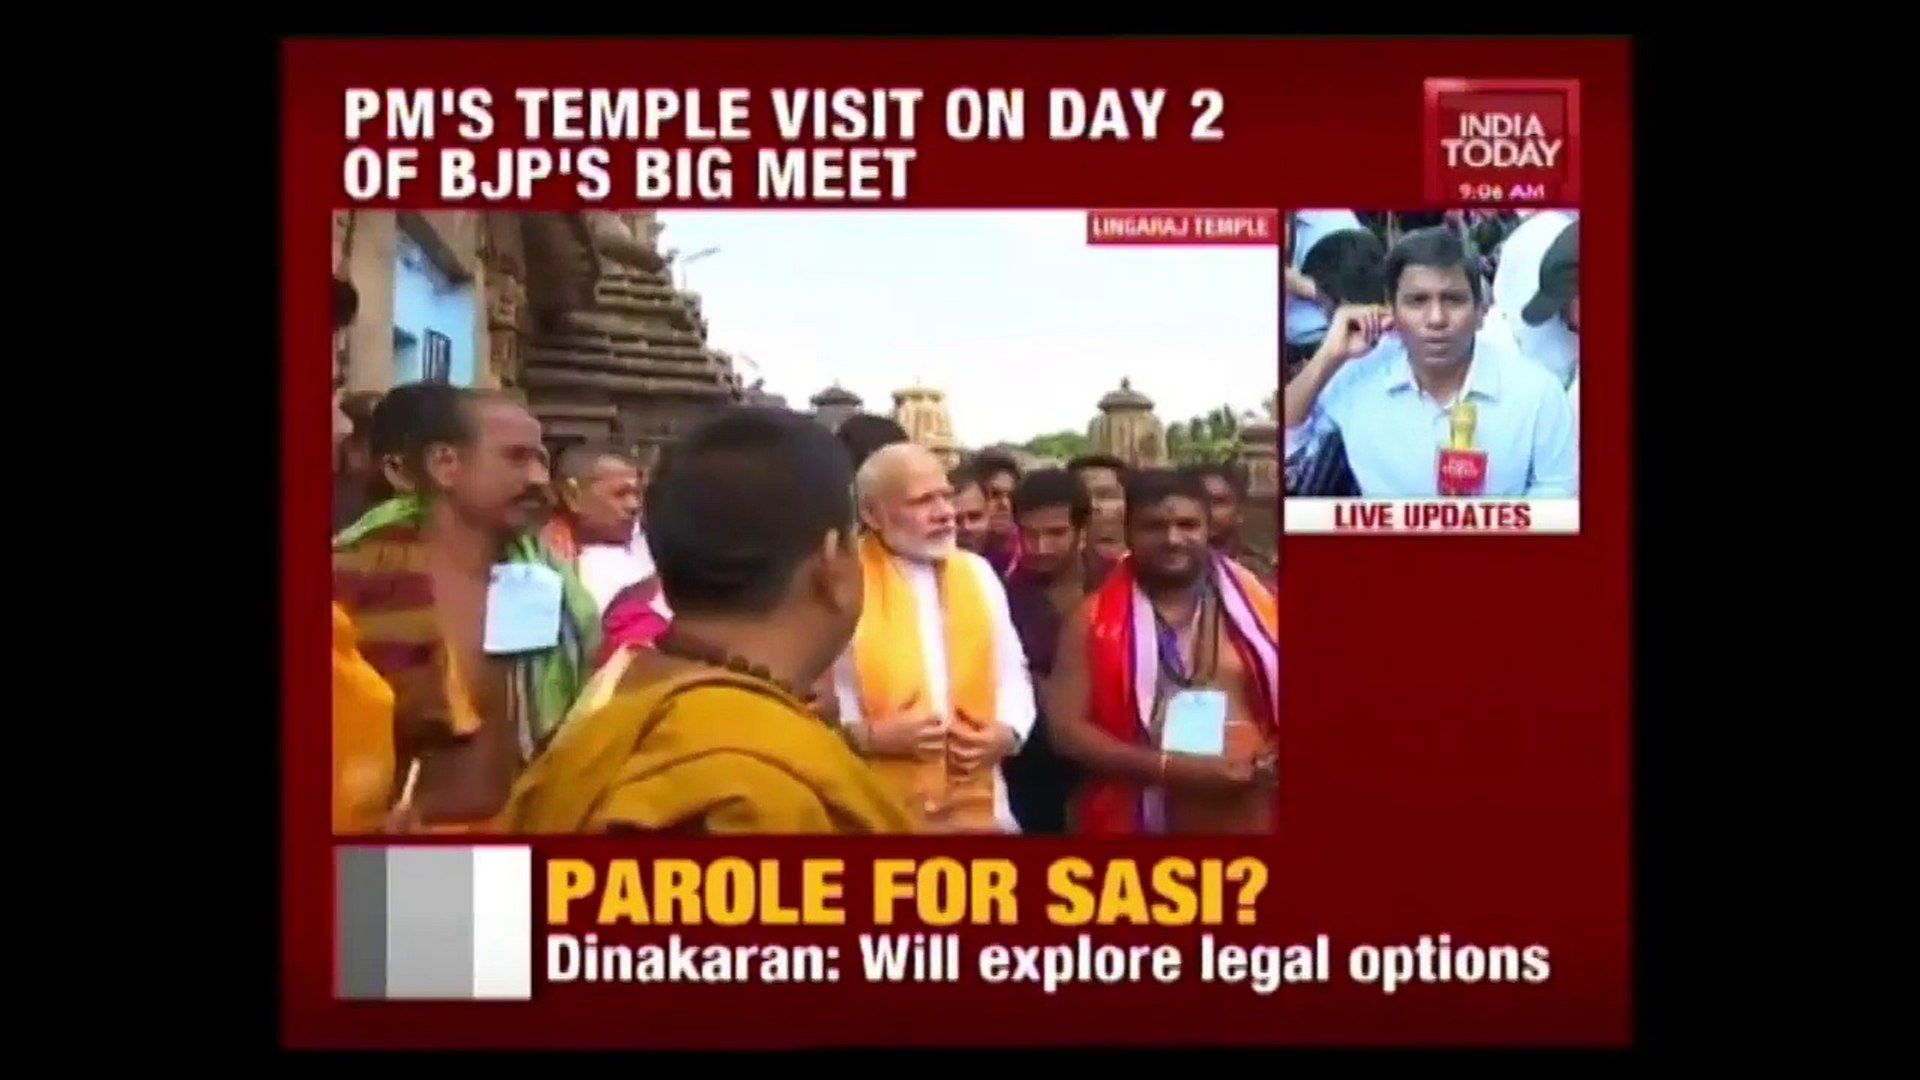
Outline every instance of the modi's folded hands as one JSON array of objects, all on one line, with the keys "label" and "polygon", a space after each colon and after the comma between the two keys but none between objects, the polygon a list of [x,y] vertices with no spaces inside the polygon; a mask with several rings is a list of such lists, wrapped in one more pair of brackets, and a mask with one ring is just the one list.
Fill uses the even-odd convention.
[{"label": "modi's folded hands", "polygon": [[995,765],[1013,751],[1017,740],[1014,731],[1005,724],[975,719],[962,711],[956,713],[955,722],[947,730],[948,758],[959,772],[969,772]]},{"label": "modi's folded hands", "polygon": [[901,712],[889,718],[869,720],[866,725],[866,747],[868,753],[880,756],[934,758],[945,752],[947,743],[947,726],[941,717],[926,711]]}]

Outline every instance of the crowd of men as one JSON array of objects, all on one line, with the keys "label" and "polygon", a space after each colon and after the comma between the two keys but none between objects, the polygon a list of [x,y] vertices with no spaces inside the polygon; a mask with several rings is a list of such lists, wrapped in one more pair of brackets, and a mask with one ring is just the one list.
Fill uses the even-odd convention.
[{"label": "crowd of men", "polygon": [[[1573,497],[1578,492],[1578,221],[1571,212],[1457,212],[1366,217],[1346,209],[1295,212],[1289,220],[1286,312],[1287,358],[1283,411],[1287,494],[1298,496],[1432,497],[1438,495]],[[1464,489],[1448,467],[1470,461]]]},{"label": "crowd of men", "polygon": [[[1234,468],[1136,469],[1104,456],[1024,473],[1011,458],[983,452],[952,472],[886,417],[854,416],[835,430],[784,408],[724,409],[648,462],[610,444],[573,445],[551,459],[538,421],[509,395],[421,382],[336,408],[337,515],[334,543],[334,826],[337,832],[576,833],[1207,833],[1264,831],[1273,828],[1278,667],[1274,553],[1254,551],[1240,532],[1244,479]],[[351,284],[335,281],[336,333],[350,324],[357,304]]]}]

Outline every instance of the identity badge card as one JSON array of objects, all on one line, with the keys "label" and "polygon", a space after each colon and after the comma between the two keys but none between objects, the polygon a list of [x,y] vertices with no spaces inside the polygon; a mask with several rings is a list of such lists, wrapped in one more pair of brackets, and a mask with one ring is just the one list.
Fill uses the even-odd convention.
[{"label": "identity badge card", "polygon": [[1225,727],[1227,716],[1227,697],[1224,691],[1209,689],[1186,689],[1177,692],[1167,701],[1161,744],[1166,752],[1219,757],[1225,751]]},{"label": "identity badge card", "polygon": [[563,583],[560,574],[549,567],[535,563],[505,563],[493,567],[487,598],[483,643],[484,652],[491,655],[524,653],[552,647],[559,639],[563,600]]}]

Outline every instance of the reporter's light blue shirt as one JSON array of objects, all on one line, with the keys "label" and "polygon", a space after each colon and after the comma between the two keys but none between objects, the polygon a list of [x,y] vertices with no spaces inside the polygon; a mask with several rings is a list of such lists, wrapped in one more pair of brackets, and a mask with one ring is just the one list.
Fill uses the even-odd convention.
[{"label": "reporter's light blue shirt", "polygon": [[[1404,344],[1397,334],[1388,334],[1372,352],[1347,363],[1331,377],[1301,427],[1287,429],[1284,442],[1287,461],[1315,451],[1335,429],[1341,433],[1350,468],[1364,496],[1371,498],[1437,497],[1436,455],[1449,439],[1448,402],[1436,402],[1418,389]],[[1550,372],[1521,354],[1502,334],[1478,333],[1462,395],[1477,405],[1475,447],[1488,453],[1486,497],[1571,497],[1577,494],[1577,452],[1574,420],[1567,393]]]}]

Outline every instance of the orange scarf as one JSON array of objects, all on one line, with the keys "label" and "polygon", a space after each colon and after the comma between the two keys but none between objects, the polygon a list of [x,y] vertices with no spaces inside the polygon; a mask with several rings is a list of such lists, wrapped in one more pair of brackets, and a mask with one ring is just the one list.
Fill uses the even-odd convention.
[{"label": "orange scarf", "polygon": [[579,545],[576,540],[570,522],[561,514],[555,514],[540,531],[537,538],[541,544],[561,562],[571,565],[577,562],[579,554]]},{"label": "orange scarf", "polygon": [[[864,608],[851,644],[861,715],[873,721],[918,712],[938,706],[929,693],[916,597],[912,584],[876,535],[866,534],[858,541],[864,581]],[[997,721],[993,626],[989,603],[977,574],[959,565],[960,555],[933,565],[939,590],[948,682],[948,722],[988,727]],[[959,772],[945,756],[936,759],[874,758],[870,762],[883,784],[906,804],[923,829],[931,831],[1001,831],[995,815],[995,772],[989,768],[970,774]]]}]

